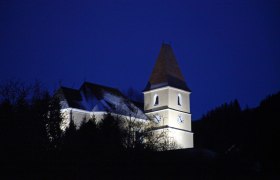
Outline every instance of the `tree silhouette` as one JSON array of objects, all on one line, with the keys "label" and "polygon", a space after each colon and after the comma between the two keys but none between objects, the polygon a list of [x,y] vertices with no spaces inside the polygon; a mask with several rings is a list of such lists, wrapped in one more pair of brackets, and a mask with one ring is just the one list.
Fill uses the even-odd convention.
[{"label": "tree silhouette", "polygon": [[[236,100],[228,104],[224,104],[208,113],[198,121],[193,122],[193,126],[195,137],[196,147],[210,149],[225,155],[231,163],[239,159],[243,162],[238,162],[238,168],[247,169],[247,173],[253,170],[255,171],[254,173],[261,171],[264,176],[268,176],[275,177],[280,167],[279,148],[277,145],[278,139],[278,127],[277,123],[280,118],[279,112],[280,108],[279,104],[280,100],[280,92],[276,94],[268,97],[260,103],[258,107],[252,109],[248,108],[241,110]],[[250,162],[252,164],[244,164],[244,161]]]},{"label": "tree silhouette", "polygon": [[200,121],[194,123],[194,127],[195,137],[196,146],[201,147],[206,147],[214,150],[220,152],[225,152],[231,147],[237,143],[238,139],[238,134],[236,133],[237,129],[240,129],[240,117],[241,109],[239,104],[237,100],[227,103],[222,105],[204,115]]},{"label": "tree silhouette", "polygon": [[101,121],[99,122],[98,127],[100,131],[100,140],[102,148],[106,151],[110,150],[111,151],[118,151],[122,149],[123,147],[123,138],[122,123],[119,118],[114,117],[111,113],[107,113]]},{"label": "tree silhouette", "polygon": [[46,125],[47,131],[51,145],[51,148],[58,148],[59,146],[62,133],[62,131],[60,127],[62,120],[62,116],[60,110],[61,110],[60,103],[59,99],[58,98],[54,96],[55,97],[47,97],[49,98],[48,113],[47,111]]}]

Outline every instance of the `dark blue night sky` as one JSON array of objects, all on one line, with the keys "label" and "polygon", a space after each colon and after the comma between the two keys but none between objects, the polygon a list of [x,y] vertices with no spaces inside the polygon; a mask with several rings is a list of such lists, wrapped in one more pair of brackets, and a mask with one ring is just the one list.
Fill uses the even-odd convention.
[{"label": "dark blue night sky", "polygon": [[237,98],[243,106],[255,107],[265,96],[280,91],[280,1],[276,0],[171,0],[143,0],[139,1],[127,0],[102,0],[98,1],[90,0],[0,0],[0,81],[16,78],[30,82],[39,79],[52,90],[58,87],[60,82],[66,86],[78,88],[84,80],[109,86],[115,87],[121,90],[133,87],[139,90],[143,90],[151,73],[163,41],[171,43],[181,69],[189,86],[193,92],[191,96],[191,108],[194,120],[198,118],[209,110],[223,103],[228,102]]}]

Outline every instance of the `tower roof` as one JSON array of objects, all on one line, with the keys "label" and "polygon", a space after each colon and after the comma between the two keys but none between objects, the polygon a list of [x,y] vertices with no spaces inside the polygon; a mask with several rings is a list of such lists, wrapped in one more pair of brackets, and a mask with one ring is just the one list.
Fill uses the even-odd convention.
[{"label": "tower roof", "polygon": [[163,43],[160,52],[153,70],[149,80],[144,91],[146,91],[166,86],[169,86],[177,88],[188,91],[190,91],[181,72],[175,56],[172,49],[171,45]]}]

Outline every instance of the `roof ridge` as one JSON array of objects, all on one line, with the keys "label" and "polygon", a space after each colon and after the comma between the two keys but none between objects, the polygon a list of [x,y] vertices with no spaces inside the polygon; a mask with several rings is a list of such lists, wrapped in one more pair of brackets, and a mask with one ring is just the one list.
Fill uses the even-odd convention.
[{"label": "roof ridge", "polygon": [[119,89],[114,87],[111,87],[99,84],[86,81],[81,85],[80,89],[81,89],[83,85],[87,84],[95,86],[98,86],[104,88],[118,90],[119,92]]}]

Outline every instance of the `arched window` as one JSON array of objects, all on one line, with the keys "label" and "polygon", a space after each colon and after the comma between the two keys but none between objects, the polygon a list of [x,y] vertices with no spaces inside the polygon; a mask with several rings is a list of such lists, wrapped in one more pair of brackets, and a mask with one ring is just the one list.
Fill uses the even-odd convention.
[{"label": "arched window", "polygon": [[157,94],[155,94],[154,97],[154,106],[158,105],[159,103],[159,98]]},{"label": "arched window", "polygon": [[179,106],[182,106],[182,98],[181,94],[178,94],[177,103]]}]

